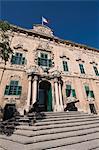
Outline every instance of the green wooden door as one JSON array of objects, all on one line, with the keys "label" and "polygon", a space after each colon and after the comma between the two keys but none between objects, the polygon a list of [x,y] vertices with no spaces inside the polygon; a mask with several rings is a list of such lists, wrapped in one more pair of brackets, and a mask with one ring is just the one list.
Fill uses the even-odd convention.
[{"label": "green wooden door", "polygon": [[47,107],[47,111],[52,111],[52,88],[50,86],[50,89],[48,90],[48,94]]}]

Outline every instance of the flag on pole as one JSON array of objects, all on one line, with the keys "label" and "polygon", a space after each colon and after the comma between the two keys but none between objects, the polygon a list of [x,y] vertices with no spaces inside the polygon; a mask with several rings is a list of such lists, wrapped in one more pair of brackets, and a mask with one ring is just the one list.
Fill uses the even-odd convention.
[{"label": "flag on pole", "polygon": [[43,23],[47,23],[48,25],[48,20],[42,16],[42,26],[43,24]]}]

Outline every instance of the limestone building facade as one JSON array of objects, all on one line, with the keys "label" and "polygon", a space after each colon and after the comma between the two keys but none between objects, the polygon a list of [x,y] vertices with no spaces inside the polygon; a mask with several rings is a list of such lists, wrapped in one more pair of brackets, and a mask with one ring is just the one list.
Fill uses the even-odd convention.
[{"label": "limestone building facade", "polygon": [[53,31],[48,27],[43,25],[37,24],[39,25],[35,25],[33,29],[29,30],[14,26],[12,30],[8,31],[7,35],[8,33],[10,40],[10,45],[14,53],[11,55],[9,60],[5,66],[1,58],[0,59],[0,77],[1,81],[0,90],[0,106],[4,107],[7,104],[15,105],[20,113],[24,110],[29,111],[29,110],[37,100],[39,105],[40,111],[54,111],[75,110],[91,113],[99,113],[99,52],[97,49],[65,40],[63,40],[53,35]]}]

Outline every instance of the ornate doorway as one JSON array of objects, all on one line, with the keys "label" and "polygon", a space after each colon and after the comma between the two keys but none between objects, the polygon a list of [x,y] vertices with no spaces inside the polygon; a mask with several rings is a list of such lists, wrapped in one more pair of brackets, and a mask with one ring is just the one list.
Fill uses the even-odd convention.
[{"label": "ornate doorway", "polygon": [[39,86],[39,90],[38,95],[39,93],[38,97],[38,100],[40,111],[52,111],[52,94],[51,83],[47,81],[43,81],[41,82],[40,82]]}]

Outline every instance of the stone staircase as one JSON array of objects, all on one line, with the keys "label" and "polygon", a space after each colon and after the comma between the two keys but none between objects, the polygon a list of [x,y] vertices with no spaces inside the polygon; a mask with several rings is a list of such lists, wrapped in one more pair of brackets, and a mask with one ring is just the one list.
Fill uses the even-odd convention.
[{"label": "stone staircase", "polygon": [[0,134],[0,145],[2,149],[7,150],[51,150],[99,150],[99,116],[91,114],[91,115],[81,112],[56,112],[58,113],[50,112],[43,112],[39,114],[36,114],[36,123],[33,123],[33,115],[32,113],[27,116],[17,116],[15,124],[16,124],[14,132],[11,136],[7,136],[4,134]]}]

